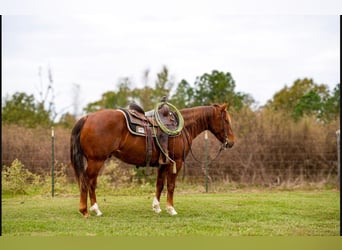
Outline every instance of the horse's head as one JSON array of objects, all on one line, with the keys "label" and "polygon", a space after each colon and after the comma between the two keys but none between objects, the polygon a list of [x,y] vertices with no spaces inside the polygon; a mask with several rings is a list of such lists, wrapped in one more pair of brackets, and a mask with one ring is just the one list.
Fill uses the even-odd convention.
[{"label": "horse's head", "polygon": [[209,129],[217,138],[219,140],[223,143],[223,147],[226,148],[231,148],[234,144],[234,138],[230,116],[227,110],[226,111],[227,105],[228,104],[219,105],[215,104],[216,105],[213,105],[214,109],[214,113],[212,118],[209,123]]}]

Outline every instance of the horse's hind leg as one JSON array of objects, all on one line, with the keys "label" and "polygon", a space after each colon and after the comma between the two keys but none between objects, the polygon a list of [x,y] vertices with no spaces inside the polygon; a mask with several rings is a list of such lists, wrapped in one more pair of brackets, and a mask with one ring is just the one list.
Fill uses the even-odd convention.
[{"label": "horse's hind leg", "polygon": [[87,200],[88,192],[88,188],[86,188],[80,187],[80,203],[79,210],[82,215],[87,218],[89,215],[87,211]]},{"label": "horse's hind leg", "polygon": [[96,192],[95,192],[97,184],[97,178],[100,170],[104,163],[103,161],[89,161],[88,164],[87,172],[88,180],[88,184],[89,190],[88,188],[89,193],[90,203],[91,204],[90,211],[95,212],[97,216],[101,216],[103,214],[102,213],[99,209],[98,205],[96,201]]}]

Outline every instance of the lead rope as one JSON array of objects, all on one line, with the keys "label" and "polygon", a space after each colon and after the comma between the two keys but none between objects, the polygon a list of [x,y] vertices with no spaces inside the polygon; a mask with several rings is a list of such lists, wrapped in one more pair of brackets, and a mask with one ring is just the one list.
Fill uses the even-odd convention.
[{"label": "lead rope", "polygon": [[[154,116],[157,123],[162,131],[168,135],[174,136],[179,134],[182,130],[184,125],[184,120],[181,113],[180,112],[175,106],[168,102],[164,101],[163,102],[157,103],[154,110]],[[178,126],[176,130],[171,130],[166,127],[161,120],[158,110],[161,105],[162,105],[165,104],[173,108],[174,112],[175,112],[178,119]],[[158,140],[158,137],[156,132],[154,126],[152,126],[155,136],[157,144],[161,151],[173,164],[173,173],[176,174],[177,170],[175,161],[170,158],[163,149],[160,144]]]},{"label": "lead rope", "polygon": [[[155,121],[156,119],[157,123],[163,132],[169,135],[170,135],[174,136],[179,134],[182,130],[184,125],[184,120],[181,113],[180,112],[175,106],[170,103],[165,101],[166,102],[161,102],[156,104],[154,111]],[[166,127],[161,120],[158,110],[161,105],[165,104],[171,107],[174,111],[175,112],[178,119],[178,126],[176,130],[171,130]]]},{"label": "lead rope", "polygon": [[165,156],[166,157],[173,163],[173,174],[176,174],[177,172],[176,164],[174,160],[169,157],[163,149],[159,142],[157,134],[155,130],[155,128],[153,125],[152,127],[155,137],[155,139],[160,150]]}]

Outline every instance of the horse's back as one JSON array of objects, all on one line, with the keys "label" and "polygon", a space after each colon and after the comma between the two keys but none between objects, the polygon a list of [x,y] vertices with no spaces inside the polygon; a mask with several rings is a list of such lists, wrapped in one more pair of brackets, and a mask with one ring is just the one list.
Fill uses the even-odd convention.
[{"label": "horse's back", "polygon": [[120,111],[112,109],[103,109],[87,115],[87,119],[83,127],[80,138],[82,146],[88,154],[103,154],[105,157],[112,150],[117,147],[122,135],[123,135],[126,130],[126,126],[123,114]]},{"label": "horse's back", "polygon": [[122,121],[124,117],[120,111],[113,109],[103,109],[87,115],[88,116],[87,121],[88,126],[94,126],[94,129],[99,129],[105,127],[116,125]]}]

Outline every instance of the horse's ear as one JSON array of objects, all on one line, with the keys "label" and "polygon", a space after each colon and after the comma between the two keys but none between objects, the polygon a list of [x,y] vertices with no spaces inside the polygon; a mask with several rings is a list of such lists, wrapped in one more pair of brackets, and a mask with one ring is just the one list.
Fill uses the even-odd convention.
[{"label": "horse's ear", "polygon": [[226,110],[226,109],[228,105],[229,104],[225,103],[221,105],[220,108],[222,111]]}]

